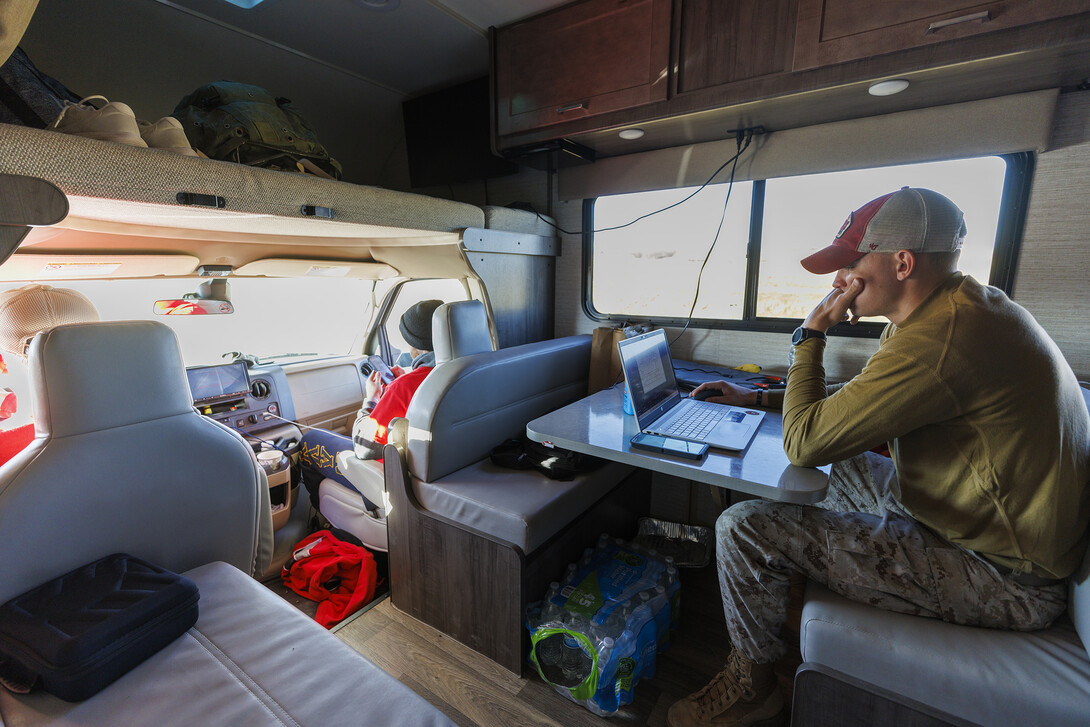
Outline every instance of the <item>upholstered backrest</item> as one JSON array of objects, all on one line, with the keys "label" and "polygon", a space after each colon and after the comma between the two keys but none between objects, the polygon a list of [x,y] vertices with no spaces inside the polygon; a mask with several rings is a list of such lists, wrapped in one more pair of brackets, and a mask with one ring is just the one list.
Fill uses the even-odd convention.
[{"label": "upholstered backrest", "polygon": [[571,336],[462,357],[437,367],[424,381],[412,399],[406,417],[409,423],[407,450],[409,471],[420,480],[431,482],[486,457],[493,448],[504,440],[524,433],[528,421],[585,396],[591,341],[590,336]]},{"label": "upholstered backrest", "polygon": [[443,304],[434,311],[432,319],[432,334],[436,365],[442,364],[463,356],[494,350],[485,307],[481,301],[471,300]]},{"label": "upholstered backrest", "polygon": [[[1069,613],[1079,634],[1084,646],[1090,650],[1090,545],[1080,567],[1069,579]],[[1090,410],[1090,389],[1083,388],[1082,393]]]},{"label": "upholstered backrest", "polygon": [[272,557],[272,528],[267,481],[250,448],[237,433],[194,411],[178,343],[173,331],[159,322],[131,321],[60,326],[35,338],[28,353],[37,437],[31,444],[0,469],[0,602],[81,565],[114,552],[126,552],[177,572],[218,560],[229,562],[247,573],[263,573]]}]

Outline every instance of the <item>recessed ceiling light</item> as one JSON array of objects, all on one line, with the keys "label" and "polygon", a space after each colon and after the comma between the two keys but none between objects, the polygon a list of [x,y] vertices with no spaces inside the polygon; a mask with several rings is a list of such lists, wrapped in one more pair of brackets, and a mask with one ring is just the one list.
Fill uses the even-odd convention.
[{"label": "recessed ceiling light", "polygon": [[644,130],[637,128],[623,129],[619,133],[619,137],[625,140],[633,140],[641,138],[645,135]]},{"label": "recessed ceiling light", "polygon": [[385,12],[394,10],[398,8],[400,4],[400,0],[353,0],[354,3],[364,9],[369,10]]},{"label": "recessed ceiling light", "polygon": [[908,80],[902,79],[895,79],[893,80],[881,81],[873,84],[868,88],[868,92],[872,95],[877,96],[889,96],[900,92],[908,88],[910,84]]}]

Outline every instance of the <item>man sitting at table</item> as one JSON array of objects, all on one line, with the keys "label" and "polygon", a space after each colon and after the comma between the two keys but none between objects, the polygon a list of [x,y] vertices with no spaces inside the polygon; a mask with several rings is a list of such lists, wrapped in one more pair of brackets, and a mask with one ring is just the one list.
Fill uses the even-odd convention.
[{"label": "man sitting at table", "polygon": [[[773,663],[786,652],[781,633],[787,613],[790,574],[799,572],[848,598],[888,610],[998,629],[1031,630],[1048,626],[1067,606],[1065,578],[1076,568],[1087,548],[1086,524],[1090,515],[1090,418],[1076,378],[1058,348],[1031,316],[1002,292],[956,271],[965,229],[962,212],[948,198],[929,190],[904,188],[873,200],[851,214],[831,245],[801,261],[808,272],[836,274],[831,292],[816,306],[793,336],[794,356],[783,401],[784,448],[793,464],[804,466],[832,465],[828,496],[815,507],[751,500],[730,507],[716,521],[717,563],[731,649],[726,668],[703,689],[671,706],[669,725],[775,725],[785,723],[788,714],[773,673]],[[857,322],[863,315],[888,318],[877,350],[859,375],[840,387],[827,387],[822,361],[827,329],[843,321]],[[724,382],[701,385],[723,392],[710,401],[753,406],[756,393]],[[887,442],[892,460],[869,451]]]}]

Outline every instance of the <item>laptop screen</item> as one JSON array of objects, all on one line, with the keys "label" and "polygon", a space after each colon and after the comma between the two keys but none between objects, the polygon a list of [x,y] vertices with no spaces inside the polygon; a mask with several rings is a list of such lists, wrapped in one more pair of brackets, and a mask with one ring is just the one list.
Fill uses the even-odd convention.
[{"label": "laptop screen", "polygon": [[625,378],[628,383],[635,413],[639,422],[644,422],[647,414],[666,403],[670,398],[677,395],[677,386],[664,331],[660,329],[621,342],[619,346]]}]

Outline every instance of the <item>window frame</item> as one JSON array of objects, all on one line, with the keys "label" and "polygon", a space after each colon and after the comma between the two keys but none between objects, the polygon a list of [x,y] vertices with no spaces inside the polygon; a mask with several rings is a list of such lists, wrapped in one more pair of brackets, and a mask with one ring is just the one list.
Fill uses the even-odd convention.
[{"label": "window frame", "polygon": [[[742,320],[697,318],[691,319],[655,316],[637,316],[603,313],[594,309],[591,299],[593,280],[593,226],[595,198],[584,199],[582,213],[582,307],[584,314],[595,321],[652,323],[660,326],[784,333],[790,332],[802,324],[803,318],[779,318],[756,316],[766,179],[742,181],[752,183],[749,237],[746,254],[747,264]],[[988,283],[1011,296],[1013,292],[1036,158],[1033,151],[982,156],[996,156],[1007,162],[1000,202],[999,216]],[[854,325],[836,325],[827,332],[831,335],[850,337],[877,338],[885,327],[884,323],[867,322]]]}]

